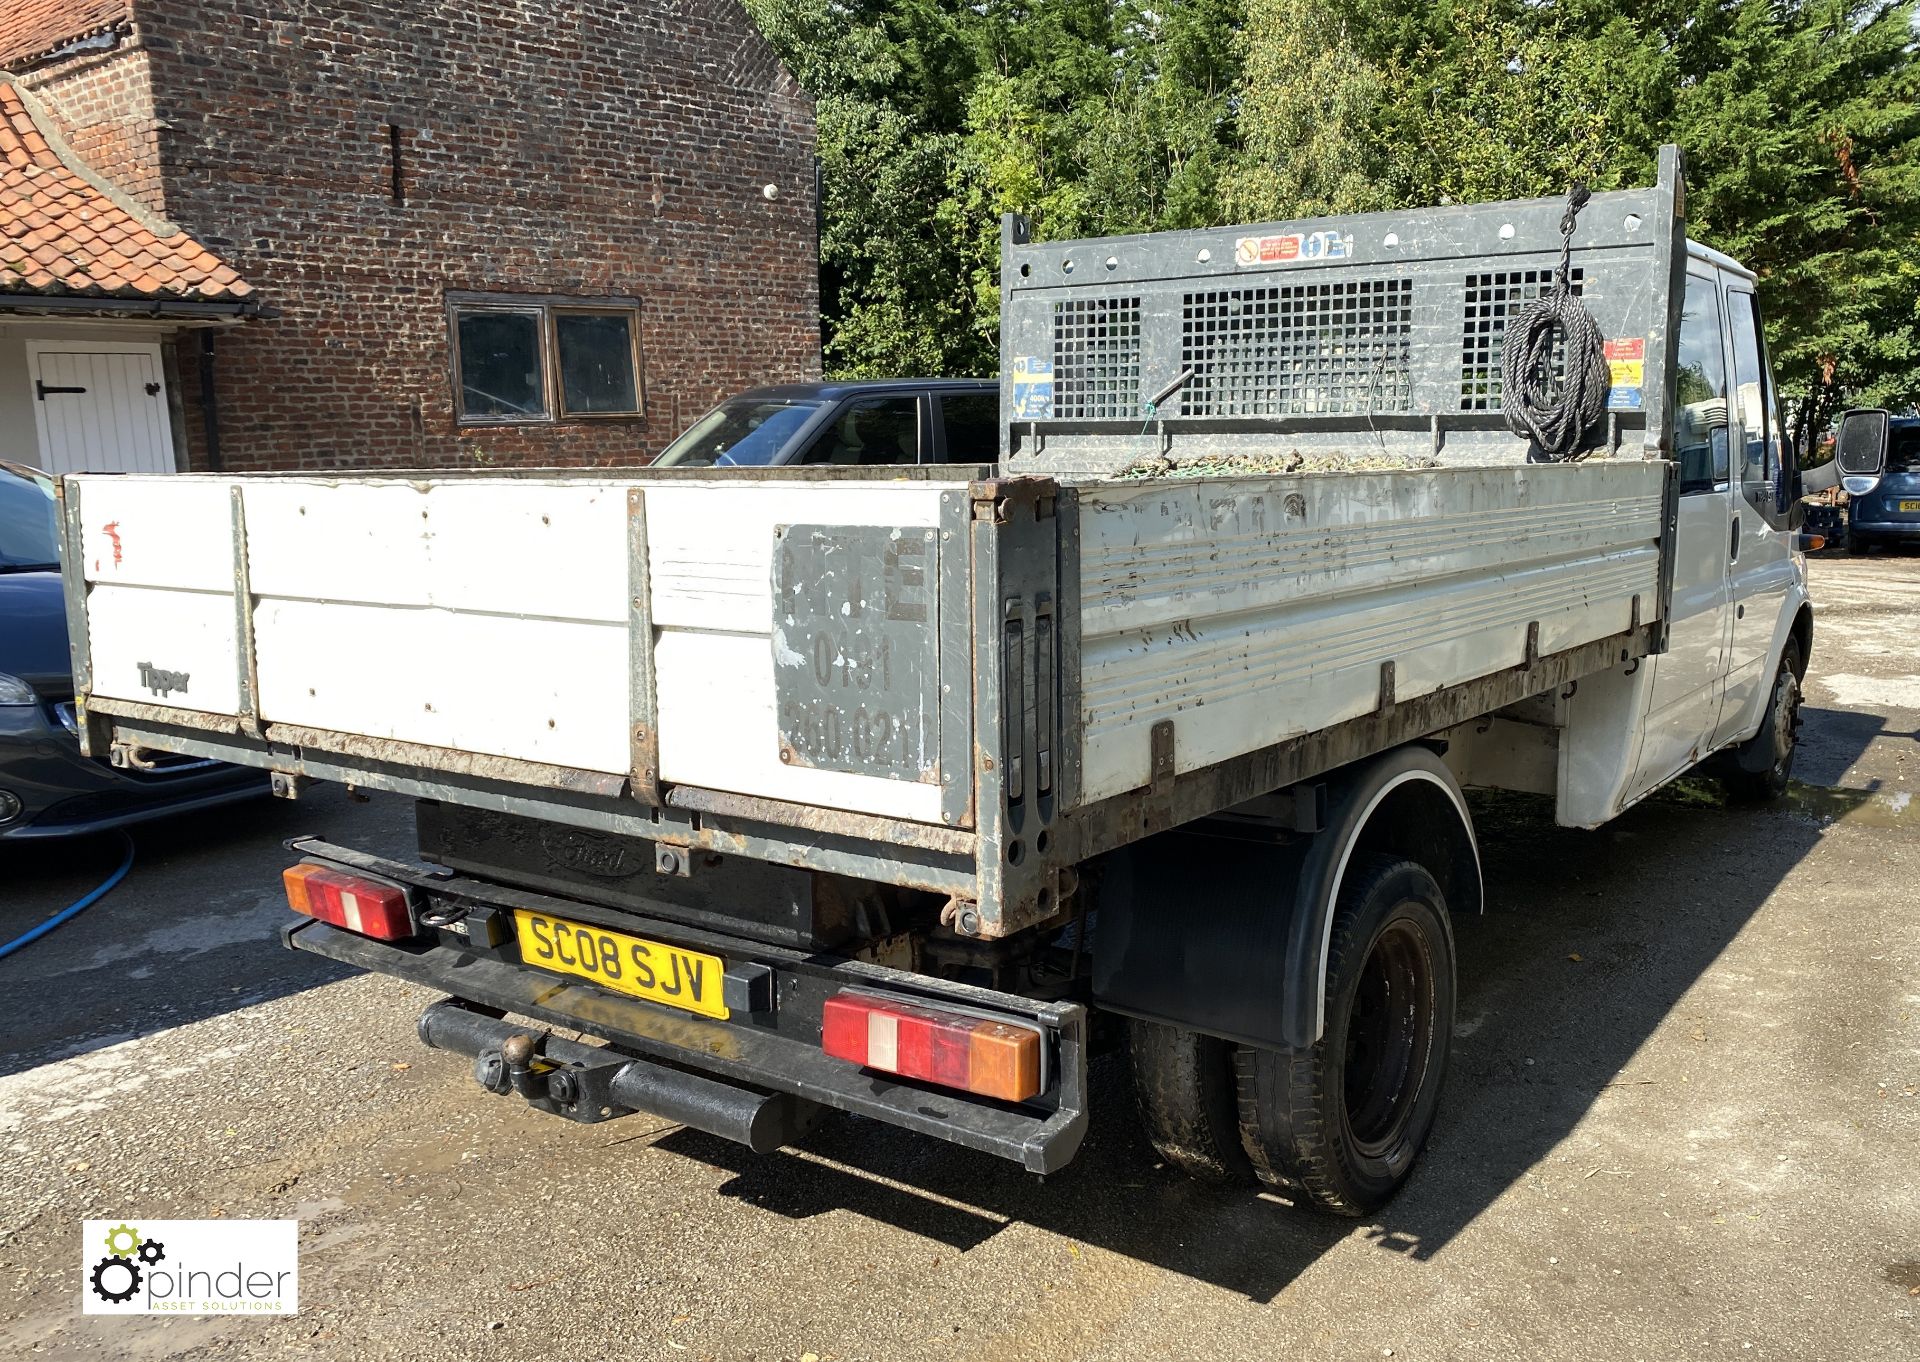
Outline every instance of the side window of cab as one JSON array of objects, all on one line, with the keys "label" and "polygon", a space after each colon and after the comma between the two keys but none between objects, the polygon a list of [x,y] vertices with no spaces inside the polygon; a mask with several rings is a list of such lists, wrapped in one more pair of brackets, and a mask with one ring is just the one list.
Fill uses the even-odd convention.
[{"label": "side window of cab", "polygon": [[1725,489],[1729,479],[1730,451],[1725,342],[1717,284],[1710,276],[1687,275],[1678,345],[1674,423],[1675,454],[1681,468],[1681,495],[1706,493]]},{"label": "side window of cab", "polygon": [[1737,284],[1727,292],[1728,317],[1732,340],[1734,413],[1740,427],[1738,475],[1742,497],[1776,527],[1784,526],[1787,519],[1781,500],[1784,431],[1767,359],[1756,295],[1747,287]]}]

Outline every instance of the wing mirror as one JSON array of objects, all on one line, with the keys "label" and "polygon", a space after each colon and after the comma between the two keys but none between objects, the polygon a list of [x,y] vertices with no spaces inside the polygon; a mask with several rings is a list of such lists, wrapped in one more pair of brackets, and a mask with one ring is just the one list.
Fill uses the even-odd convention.
[{"label": "wing mirror", "polygon": [[1843,488],[1851,495],[1866,495],[1874,490],[1884,469],[1889,440],[1889,413],[1882,409],[1852,409],[1841,414],[1837,429],[1835,460]]}]

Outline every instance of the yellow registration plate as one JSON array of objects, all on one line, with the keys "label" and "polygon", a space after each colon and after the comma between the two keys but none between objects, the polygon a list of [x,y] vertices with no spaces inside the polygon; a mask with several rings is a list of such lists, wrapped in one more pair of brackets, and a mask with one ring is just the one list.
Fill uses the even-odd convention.
[{"label": "yellow registration plate", "polygon": [[1903,513],[1912,512],[1920,512],[1920,500],[1901,500],[1898,504],[1899,511]]},{"label": "yellow registration plate", "polygon": [[718,957],[592,926],[516,909],[514,915],[523,962],[540,968],[585,979],[607,989],[717,1019],[727,1019],[730,1014],[723,1000],[724,962]]}]

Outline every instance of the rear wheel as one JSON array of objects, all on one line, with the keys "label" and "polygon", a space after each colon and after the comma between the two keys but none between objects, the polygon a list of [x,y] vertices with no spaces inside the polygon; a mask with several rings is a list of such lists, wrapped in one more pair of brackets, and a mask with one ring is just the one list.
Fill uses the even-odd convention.
[{"label": "rear wheel", "polygon": [[1255,1173],[1240,1143],[1230,1045],[1221,1040],[1153,1022],[1130,1020],[1128,1030],[1134,1080],[1142,1123],[1150,1142],[1167,1164],[1207,1181],[1251,1183]]},{"label": "rear wheel", "polygon": [[1788,789],[1800,725],[1799,644],[1791,639],[1785,646],[1760,731],[1729,754],[1721,779],[1730,797],[1743,802],[1763,802],[1781,797]]},{"label": "rear wheel", "polygon": [[1379,858],[1350,868],[1332,926],[1327,972],[1325,1028],[1319,1042],[1300,1050],[1240,1049],[1235,1056],[1242,1144],[1262,1182],[1297,1189],[1319,1207],[1340,1215],[1361,1216],[1381,1206],[1407,1177],[1433,1126],[1446,1065],[1455,1007],[1454,949],[1443,894],[1430,872],[1413,861]]}]

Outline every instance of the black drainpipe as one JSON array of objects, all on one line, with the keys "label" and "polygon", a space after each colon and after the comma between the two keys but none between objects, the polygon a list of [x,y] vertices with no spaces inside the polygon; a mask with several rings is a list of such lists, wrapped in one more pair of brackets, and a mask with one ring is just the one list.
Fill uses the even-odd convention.
[{"label": "black drainpipe", "polygon": [[202,408],[208,472],[222,472],[219,436],[219,422],[214,370],[214,333],[212,328],[202,329],[199,362],[200,400]]}]

